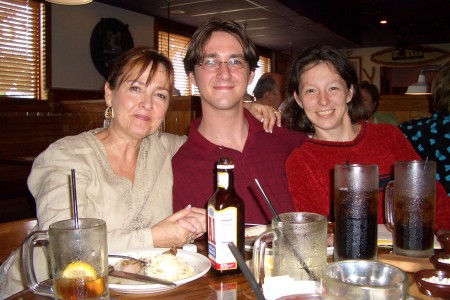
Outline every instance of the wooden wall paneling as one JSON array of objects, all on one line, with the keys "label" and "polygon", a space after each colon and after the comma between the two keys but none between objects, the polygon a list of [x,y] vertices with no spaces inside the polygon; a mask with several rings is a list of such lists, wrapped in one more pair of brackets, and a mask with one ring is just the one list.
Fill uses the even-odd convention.
[{"label": "wooden wall paneling", "polygon": [[291,59],[291,55],[286,54],[278,52],[274,52],[272,59],[274,60],[273,67],[273,72],[276,72],[285,75],[288,71],[288,69],[290,65]]},{"label": "wooden wall paneling", "polygon": [[401,123],[409,120],[423,118],[431,115],[431,110],[430,105],[431,101],[431,97],[426,95],[422,96],[404,95],[382,95],[380,101],[378,109],[379,112],[395,113]]},{"label": "wooden wall paneling", "polygon": [[174,96],[171,104],[166,115],[163,126],[163,131],[179,135],[187,135],[189,132],[189,127],[191,122],[197,117],[201,115],[201,102],[199,96]]}]

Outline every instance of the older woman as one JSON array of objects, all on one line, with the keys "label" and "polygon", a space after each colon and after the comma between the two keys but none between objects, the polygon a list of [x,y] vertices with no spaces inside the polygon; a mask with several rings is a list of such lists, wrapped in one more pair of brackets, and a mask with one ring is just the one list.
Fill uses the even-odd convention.
[{"label": "older woman", "polygon": [[[383,190],[380,194],[378,217],[378,223],[384,223],[384,213],[383,209],[384,188],[388,181],[393,179],[393,166],[396,160],[421,160],[418,155],[399,129],[389,124],[374,124],[363,121],[367,118],[365,109],[359,96],[356,72],[350,62],[341,52],[327,46],[306,48],[296,56],[288,73],[288,101],[284,116],[286,125],[293,129],[306,132],[309,136],[302,145],[292,152],[286,164],[289,187],[296,210],[320,213],[332,218],[333,204],[333,170],[335,165],[344,163],[375,164],[379,165],[380,186]],[[450,200],[442,186],[437,181],[436,227],[450,229]]]},{"label": "older woman", "polygon": [[[28,186],[36,201],[37,215],[40,230],[45,230],[54,222],[72,218],[71,209],[69,177],[72,169],[76,169],[76,182],[79,217],[99,218],[106,221],[108,246],[108,251],[154,247],[180,246],[202,235],[206,230],[205,210],[188,206],[172,215],[172,169],[171,160],[174,154],[185,141],[186,137],[157,133],[170,104],[174,79],[173,67],[169,59],[149,48],[136,48],[125,52],[111,70],[104,88],[107,108],[105,114],[108,126],[61,139],[52,144],[35,159],[28,181]],[[24,288],[17,251],[0,268],[0,298],[4,297]],[[49,277],[45,255],[41,252],[35,255],[37,276],[40,281]],[[260,118],[265,117],[267,123],[269,119],[268,110],[260,107],[252,112]]]}]

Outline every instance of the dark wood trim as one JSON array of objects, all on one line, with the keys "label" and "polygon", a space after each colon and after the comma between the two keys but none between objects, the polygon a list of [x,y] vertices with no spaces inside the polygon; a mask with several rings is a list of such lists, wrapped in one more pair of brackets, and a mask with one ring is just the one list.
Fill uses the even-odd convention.
[{"label": "dark wood trim", "polygon": [[51,95],[51,98],[57,103],[64,101],[68,101],[90,99],[104,99],[104,93],[103,89],[95,90],[69,89],[71,88],[51,88],[49,91],[49,99]]},{"label": "dark wood trim", "polygon": [[381,95],[380,102],[378,109],[378,111],[420,111],[431,112],[430,108],[431,102],[431,96],[422,95],[418,96],[404,95]]},{"label": "dark wood trim", "polygon": [[39,101],[37,100],[19,99],[9,100],[11,99],[0,100],[0,112],[27,112],[31,111],[32,112],[54,112],[54,107],[52,101],[44,100]]},{"label": "dark wood trim", "polygon": [[65,101],[61,101],[60,104],[59,111],[65,113],[69,113],[67,112],[73,113],[77,112],[86,113],[102,113],[106,110],[106,105],[105,100],[101,99],[96,99],[94,100],[81,100]]},{"label": "dark wood trim", "polygon": [[168,112],[173,111],[189,111],[194,112],[201,113],[201,103],[200,96],[173,96],[172,101],[169,107]]}]

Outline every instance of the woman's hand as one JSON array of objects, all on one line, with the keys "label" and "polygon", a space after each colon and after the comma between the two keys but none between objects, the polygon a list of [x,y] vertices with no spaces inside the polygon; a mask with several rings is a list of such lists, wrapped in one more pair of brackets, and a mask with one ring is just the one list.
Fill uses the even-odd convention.
[{"label": "woman's hand", "polygon": [[170,247],[174,246],[180,247],[185,244],[191,242],[196,238],[202,235],[206,232],[206,213],[205,209],[193,208],[189,206],[177,212],[168,217],[156,224],[151,228],[153,239],[153,247]]},{"label": "woman's hand", "polygon": [[276,123],[278,127],[282,127],[281,126],[282,111],[275,109],[271,106],[265,105],[253,102],[244,102],[244,106],[254,117],[262,122],[264,130],[271,133]]},{"label": "woman's hand", "polygon": [[182,227],[195,234],[195,235],[191,236],[191,242],[197,238],[201,236],[207,231],[206,220],[206,209],[201,208],[191,207],[189,206],[191,210],[190,214],[187,216],[183,218],[178,220],[178,224]]}]

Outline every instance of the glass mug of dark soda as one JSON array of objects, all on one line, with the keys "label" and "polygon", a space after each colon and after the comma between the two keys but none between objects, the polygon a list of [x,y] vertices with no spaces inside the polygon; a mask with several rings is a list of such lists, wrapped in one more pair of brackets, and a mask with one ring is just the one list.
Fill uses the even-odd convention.
[{"label": "glass mug of dark soda", "polygon": [[335,225],[334,254],[334,260],[337,261],[351,259],[363,259],[372,260],[376,259],[377,251],[377,229],[379,174],[377,165],[353,164],[337,164],[334,169],[334,203]]},{"label": "glass mug of dark soda", "polygon": [[436,198],[435,194],[436,182],[436,165],[434,161],[395,161],[394,178],[386,187],[385,198],[385,210],[387,226],[389,230],[393,232],[393,249],[396,254],[417,257],[430,257],[434,252],[434,229]]},{"label": "glass mug of dark soda", "polygon": [[[104,220],[89,218],[80,218],[78,227],[76,229],[74,220],[64,220],[50,224],[48,231],[36,231],[30,234],[25,241],[22,250],[22,262],[25,273],[25,280],[29,288],[36,294],[48,296],[58,299],[109,299],[108,278],[108,257],[106,224]],[[34,246],[40,242],[48,243],[48,248],[53,284],[50,286],[37,282],[35,268],[46,268],[47,264],[38,254]]]}]

